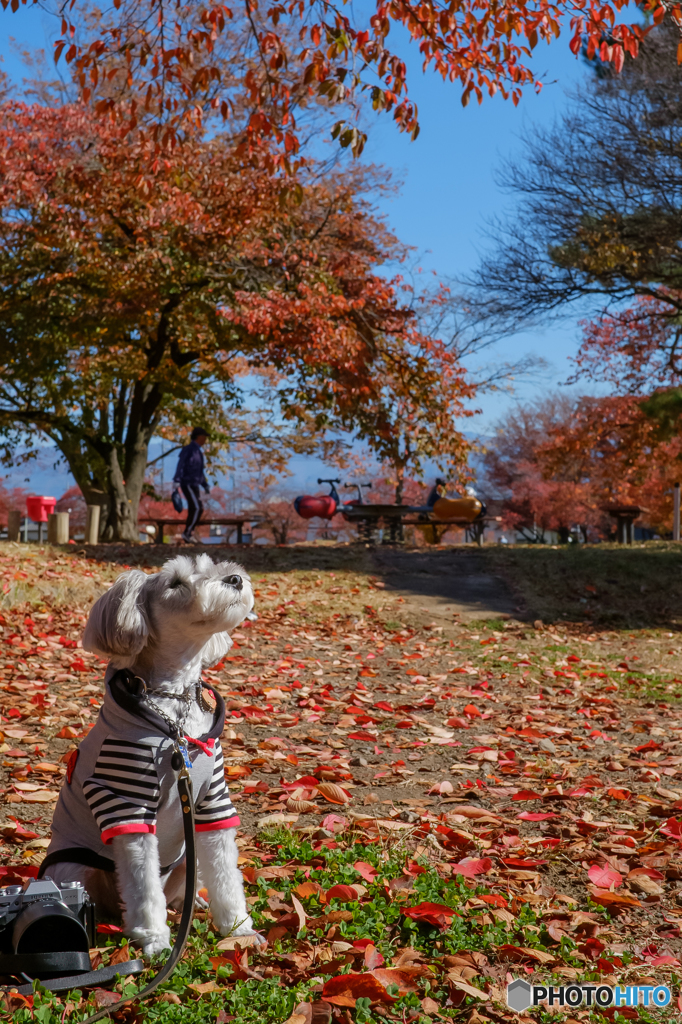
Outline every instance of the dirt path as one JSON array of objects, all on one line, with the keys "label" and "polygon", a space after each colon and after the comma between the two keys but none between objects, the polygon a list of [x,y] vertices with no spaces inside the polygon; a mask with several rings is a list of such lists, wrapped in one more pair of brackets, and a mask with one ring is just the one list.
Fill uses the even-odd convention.
[{"label": "dirt path", "polygon": [[375,570],[390,591],[404,598],[415,614],[415,621],[420,623],[425,619],[436,619],[440,623],[467,622],[486,619],[506,619],[519,616],[520,606],[501,577],[491,574],[481,552],[469,549],[438,550],[378,548],[374,555]]}]

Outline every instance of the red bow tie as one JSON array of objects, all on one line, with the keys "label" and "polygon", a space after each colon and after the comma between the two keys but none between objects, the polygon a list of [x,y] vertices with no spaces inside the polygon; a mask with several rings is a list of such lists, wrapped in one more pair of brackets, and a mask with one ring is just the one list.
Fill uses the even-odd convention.
[{"label": "red bow tie", "polygon": [[210,756],[214,753],[215,738],[209,738],[206,742],[187,736],[186,737],[187,742],[198,747],[206,754]]}]

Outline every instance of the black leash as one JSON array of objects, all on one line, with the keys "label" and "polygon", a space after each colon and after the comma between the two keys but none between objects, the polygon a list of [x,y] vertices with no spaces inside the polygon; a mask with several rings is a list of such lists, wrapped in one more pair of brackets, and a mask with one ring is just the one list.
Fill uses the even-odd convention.
[{"label": "black leash", "polygon": [[175,942],[170,956],[159,972],[145,988],[131,996],[106,1007],[82,1021],[78,1024],[91,1024],[109,1016],[131,1001],[146,999],[163,982],[169,977],[183,954],[189,935],[193,918],[197,879],[196,849],[194,827],[194,810],[191,780],[187,768],[184,764],[179,773],[177,781],[183,816],[183,825],[186,853],[186,872],[185,893],[182,914]]}]

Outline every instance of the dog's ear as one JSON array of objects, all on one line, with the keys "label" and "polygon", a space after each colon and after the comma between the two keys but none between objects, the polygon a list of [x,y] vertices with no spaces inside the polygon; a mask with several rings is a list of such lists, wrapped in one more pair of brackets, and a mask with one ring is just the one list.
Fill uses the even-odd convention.
[{"label": "dog's ear", "polygon": [[202,664],[207,667],[214,665],[224,657],[233,645],[233,642],[227,632],[220,632],[213,634],[201,650],[201,654]]},{"label": "dog's ear", "polygon": [[149,634],[149,625],[142,598],[145,585],[152,578],[140,570],[132,570],[120,576],[111,588],[96,601],[91,610],[83,637],[83,648],[106,657],[129,657],[138,654],[146,644]]}]

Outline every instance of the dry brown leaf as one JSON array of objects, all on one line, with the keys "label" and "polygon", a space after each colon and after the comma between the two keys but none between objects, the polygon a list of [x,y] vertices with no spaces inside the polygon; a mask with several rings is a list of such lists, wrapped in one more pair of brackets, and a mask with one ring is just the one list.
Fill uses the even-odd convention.
[{"label": "dry brown leaf", "polygon": [[459,815],[469,819],[493,819],[499,822],[500,818],[482,807],[466,804],[451,806],[448,810],[448,817],[451,815]]},{"label": "dry brown leaf", "polygon": [[629,908],[642,906],[641,902],[634,897],[619,893],[588,886],[593,901],[617,913]]},{"label": "dry brown leaf", "polygon": [[318,883],[308,880],[296,886],[292,891],[302,899],[325,892],[325,888]]},{"label": "dry brown leaf", "polygon": [[305,910],[300,902],[295,895],[291,892],[291,899],[298,921],[299,927],[299,931],[305,928],[307,918]]},{"label": "dry brown leaf", "polygon": [[308,800],[296,799],[290,797],[286,802],[286,807],[288,811],[298,813],[321,813],[323,809],[313,802]]},{"label": "dry brown leaf", "polygon": [[233,950],[238,947],[243,948],[259,945],[258,937],[254,935],[244,935],[242,936],[229,936],[220,940],[216,945],[215,949],[222,950]]},{"label": "dry brown leaf", "polygon": [[350,794],[337,784],[332,782],[320,782],[317,786],[317,791],[329,802],[337,804],[346,804],[350,802],[352,798]]},{"label": "dry brown leaf", "polygon": [[219,985],[213,980],[203,983],[189,984],[187,987],[194,992],[200,997],[210,994],[214,992],[225,991],[224,986]]},{"label": "dry brown leaf", "polygon": [[657,882],[646,875],[639,875],[628,878],[628,885],[636,892],[648,895],[662,895],[665,891]]},{"label": "dry brown leaf", "polygon": [[468,995],[481,1000],[486,1000],[488,997],[486,993],[468,984],[456,971],[452,970],[446,974],[448,982],[461,991]]},{"label": "dry brown leaf", "polygon": [[58,791],[38,790],[37,791],[24,793],[21,794],[21,801],[27,803],[49,803],[57,800],[59,795]]}]

